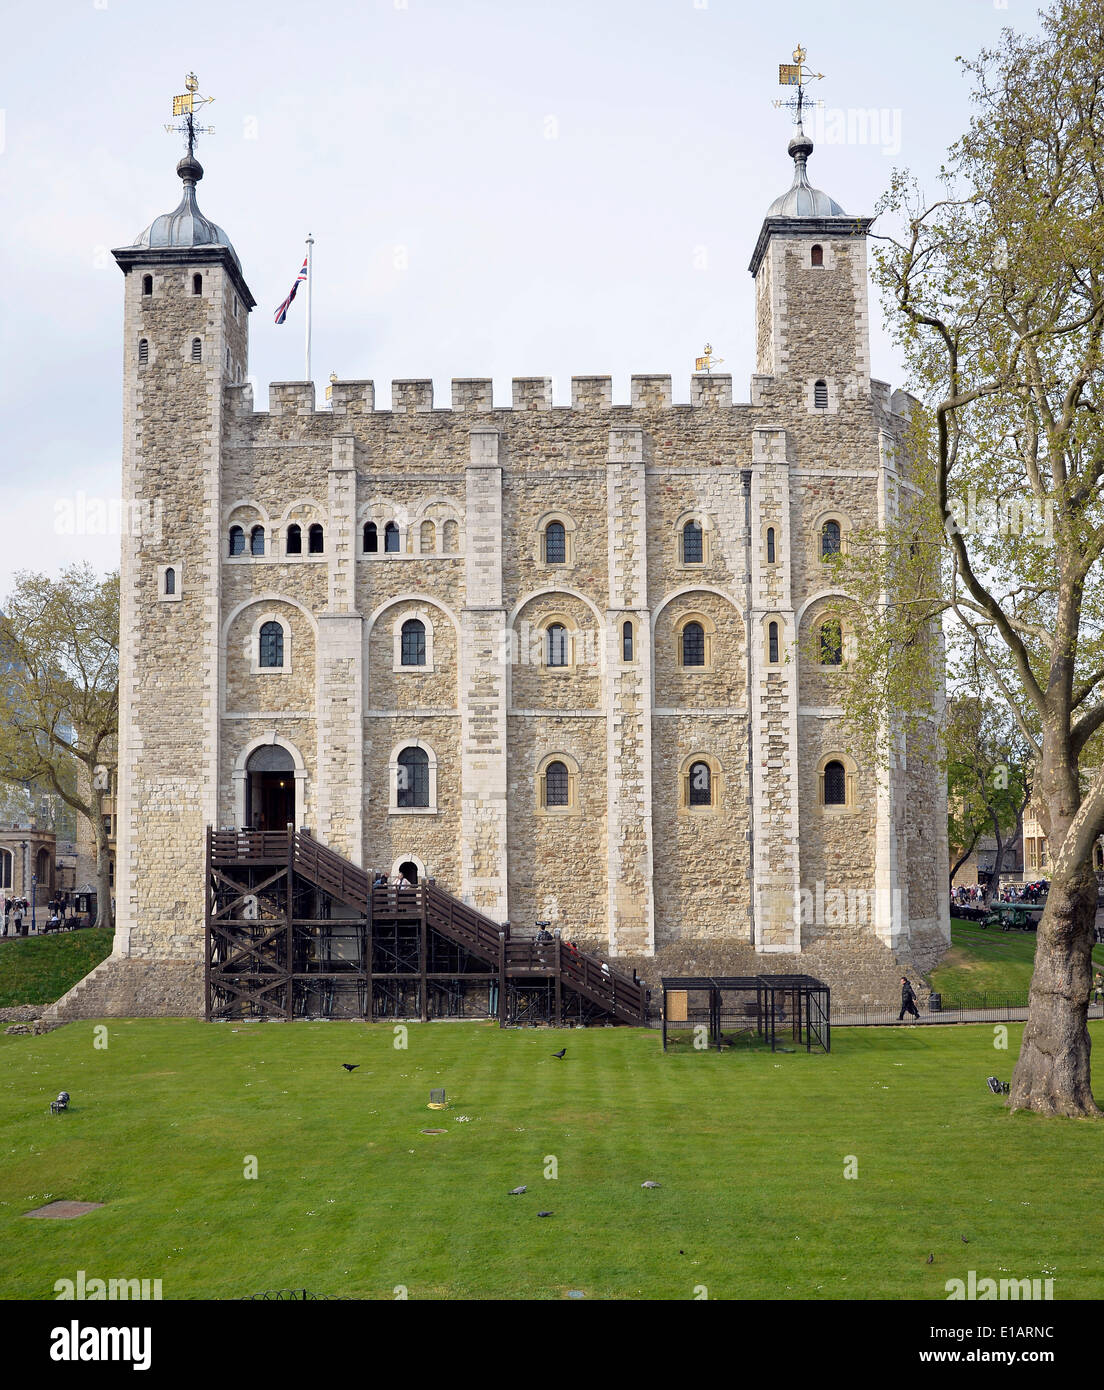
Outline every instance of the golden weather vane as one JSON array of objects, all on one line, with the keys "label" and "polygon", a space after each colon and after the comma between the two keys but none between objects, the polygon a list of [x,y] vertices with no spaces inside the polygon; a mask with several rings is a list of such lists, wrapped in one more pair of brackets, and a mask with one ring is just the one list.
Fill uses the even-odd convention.
[{"label": "golden weather vane", "polygon": [[194,117],[196,111],[203,106],[214,102],[214,97],[200,95],[198,79],[193,71],[186,75],[185,81],[186,93],[173,96],[173,116],[183,118],[180,124],[166,123],[165,130],[170,133],[177,132],[185,135],[189,157],[193,156],[196,137],[200,134],[214,134],[214,127],[196,125]]},{"label": "golden weather vane", "polygon": [[797,86],[797,96],[787,101],[780,99],[774,100],[773,105],[777,108],[786,107],[795,110],[795,124],[801,125],[803,108],[808,104],[805,97],[805,86],[812,81],[824,79],[824,73],[815,73],[805,67],[806,50],[799,44],[792,53],[793,62],[779,64],[779,86]]},{"label": "golden weather vane", "polygon": [[704,372],[710,375],[712,367],[724,364],[724,359],[713,356],[712,344],[707,342],[704,347],[703,354],[695,359],[695,372]]}]

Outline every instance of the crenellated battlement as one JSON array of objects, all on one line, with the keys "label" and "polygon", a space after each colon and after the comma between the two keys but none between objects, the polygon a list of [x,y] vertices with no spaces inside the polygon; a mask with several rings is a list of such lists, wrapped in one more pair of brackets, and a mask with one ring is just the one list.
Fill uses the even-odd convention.
[{"label": "crenellated battlement", "polygon": [[[396,379],[391,382],[391,408],[377,406],[375,382],[368,380],[331,381],[328,402],[318,404],[313,382],[271,382],[268,389],[270,416],[328,414],[339,415],[364,415],[376,413],[419,414],[448,409],[456,413],[502,410],[547,412],[554,410],[602,411],[687,409],[687,403],[674,403],[671,376],[663,374],[636,374],[630,378],[630,402],[626,405],[614,405],[612,376],[572,376],[570,406],[553,404],[552,377],[521,377],[512,379],[510,404],[496,403],[490,378],[454,378],[451,382],[451,405],[435,404],[433,379]],[[703,409],[749,408],[749,402],[734,402],[731,374],[692,375],[688,407]],[[250,413],[253,409],[251,388],[243,385],[240,408]],[[772,378],[757,378],[757,396]]]}]

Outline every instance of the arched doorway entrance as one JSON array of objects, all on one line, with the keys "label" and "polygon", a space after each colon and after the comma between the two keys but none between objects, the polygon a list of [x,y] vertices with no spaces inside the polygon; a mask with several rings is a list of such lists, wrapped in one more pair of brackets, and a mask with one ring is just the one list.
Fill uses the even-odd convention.
[{"label": "arched doorway entrance", "polygon": [[419,869],[417,864],[409,859],[399,864],[399,871],[407,880],[412,886],[417,886],[419,879]]},{"label": "arched doorway entrance", "polygon": [[38,889],[44,894],[52,893],[53,888],[52,877],[52,866],[50,852],[45,848],[41,848],[36,855],[36,866],[35,871]]},{"label": "arched doorway entrance", "polygon": [[256,749],[249,757],[246,766],[245,810],[247,827],[261,831],[284,831],[295,818],[295,764],[291,753],[280,745],[270,744]]}]

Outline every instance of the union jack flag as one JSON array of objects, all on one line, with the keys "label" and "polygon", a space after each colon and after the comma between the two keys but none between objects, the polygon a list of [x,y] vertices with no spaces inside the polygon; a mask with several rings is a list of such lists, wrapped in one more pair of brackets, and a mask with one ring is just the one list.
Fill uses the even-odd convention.
[{"label": "union jack flag", "polygon": [[275,324],[280,325],[285,321],[287,313],[301,283],[306,281],[308,261],[305,256],[302,266],[288,295],[275,312]]}]

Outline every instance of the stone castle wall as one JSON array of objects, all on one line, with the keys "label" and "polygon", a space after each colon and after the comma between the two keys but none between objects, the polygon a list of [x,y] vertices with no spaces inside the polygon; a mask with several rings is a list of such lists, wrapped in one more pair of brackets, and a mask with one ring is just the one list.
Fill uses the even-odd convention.
[{"label": "stone castle wall", "polygon": [[[124,736],[120,770],[120,960],[202,959],[204,827],[238,825],[250,748],[281,742],[295,757],[298,822],[359,863],[389,870],[407,858],[490,915],[522,929],[549,919],[571,937],[629,961],[732,957],[757,970],[803,960],[878,980],[908,942],[909,921],[892,922],[880,898],[866,920],[793,922],[794,893],[900,886],[930,944],[941,933],[938,770],[912,749],[885,780],[849,750],[837,673],[810,654],[818,623],[833,616],[854,633],[832,564],[820,555],[821,524],[831,517],[847,532],[876,523],[898,497],[891,450],[904,425],[886,391],[869,381],[863,237],[824,235],[825,267],[812,270],[803,238],[781,233],[769,243],[757,276],[758,370],[749,404],[733,403],[729,376],[694,377],[691,405],[674,405],[669,376],[633,376],[630,405],[613,405],[609,378],[574,378],[570,407],[555,405],[547,378],[515,379],[510,407],[494,402],[490,381],[453,381],[450,409],[437,406],[430,381],[394,381],[390,409],[378,408],[373,382],[335,381],[329,408],[318,409],[311,383],[273,383],[267,412],[256,412],[245,380],[246,330],[235,275],[208,265],[202,295],[191,294],[191,271],[154,266],[155,295],[141,295],[142,263],[127,273],[126,495],[159,497],[161,535],[124,547]],[[400,809],[394,796],[397,752],[414,743],[430,756],[432,804]],[[402,623],[414,617],[427,628],[427,665],[404,667],[397,655]],[[829,756],[848,764],[848,805],[824,807],[820,775]],[[258,630],[271,619],[284,626],[284,668],[258,667]],[[552,759],[569,768],[569,805],[543,805],[543,776]],[[681,637],[688,622],[704,629],[705,664],[685,665]],[[567,664],[549,666],[547,628],[557,622],[568,631]],[[550,521],[565,526],[566,559],[550,563],[543,545]],[[710,802],[693,804],[689,769],[709,767]],[[702,527],[702,561],[683,555],[686,522]],[[157,591],[166,564],[183,576],[174,602]],[[246,554],[229,555],[230,527],[244,529]],[[323,527],[322,553],[308,553],[309,526]],[[264,528],[263,555],[248,554],[253,528]],[[303,554],[288,553],[289,527],[300,527]],[[815,406],[813,385],[827,380],[828,406]],[[202,362],[191,362],[192,336],[202,338]]]}]

